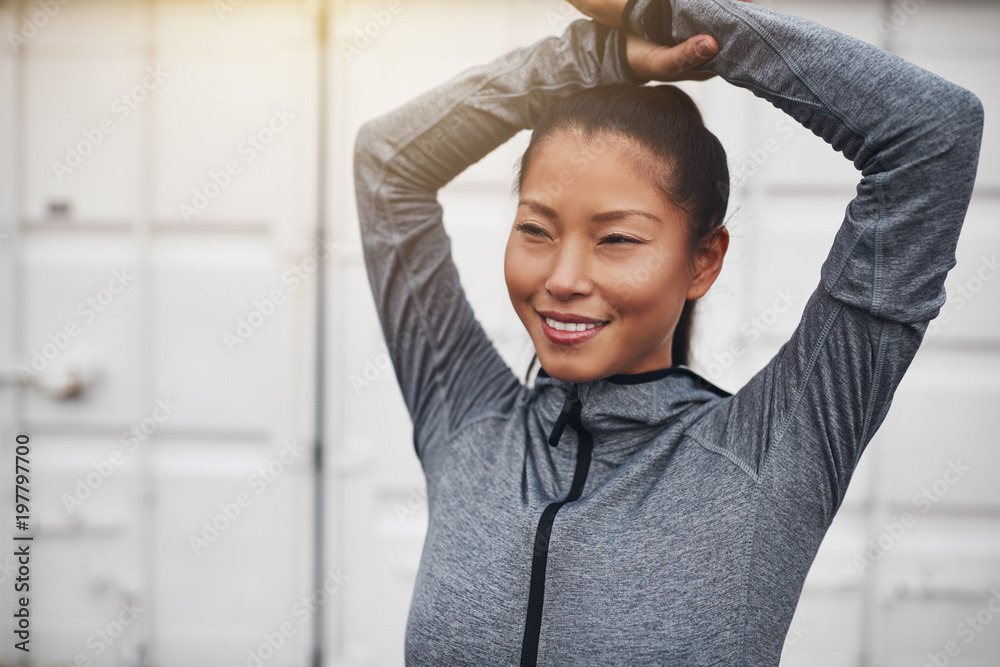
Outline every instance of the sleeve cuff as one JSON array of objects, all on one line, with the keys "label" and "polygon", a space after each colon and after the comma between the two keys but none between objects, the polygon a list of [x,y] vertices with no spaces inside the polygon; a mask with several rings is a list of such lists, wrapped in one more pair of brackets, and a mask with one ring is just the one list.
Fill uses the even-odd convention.
[{"label": "sleeve cuff", "polygon": [[622,26],[641,37],[665,46],[673,46],[678,43],[672,36],[673,10],[671,0],[628,0],[622,10],[621,21]]},{"label": "sleeve cuff", "polygon": [[629,21],[630,14],[631,14],[635,6],[637,0],[628,0],[623,9],[621,17],[620,16],[621,25],[627,29],[631,29]]},{"label": "sleeve cuff", "polygon": [[617,53],[621,66],[622,71],[630,82],[637,85],[643,85],[651,80],[640,77],[632,68],[628,61],[627,54],[627,37],[624,29],[618,29],[618,44]]}]

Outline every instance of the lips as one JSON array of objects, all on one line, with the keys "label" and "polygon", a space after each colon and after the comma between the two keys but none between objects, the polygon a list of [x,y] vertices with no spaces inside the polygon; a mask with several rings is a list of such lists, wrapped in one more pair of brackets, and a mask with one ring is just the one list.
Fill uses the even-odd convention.
[{"label": "lips", "polygon": [[601,331],[609,322],[571,313],[559,313],[552,311],[538,311],[539,313],[543,332],[551,342],[562,345],[574,345],[590,339]]},{"label": "lips", "polygon": [[608,322],[600,319],[591,318],[581,315],[570,313],[561,313],[554,311],[537,311],[542,317],[552,319],[562,323],[603,324]]}]

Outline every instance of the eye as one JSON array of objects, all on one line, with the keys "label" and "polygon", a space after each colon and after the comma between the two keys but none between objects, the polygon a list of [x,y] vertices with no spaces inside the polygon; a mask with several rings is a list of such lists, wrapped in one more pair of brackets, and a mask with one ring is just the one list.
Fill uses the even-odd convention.
[{"label": "eye", "polygon": [[610,243],[611,244],[641,244],[645,241],[618,233],[611,233],[601,239],[600,244]]},{"label": "eye", "polygon": [[525,222],[520,222],[515,225],[516,230],[527,235],[541,238],[549,236],[547,232],[536,224]]}]

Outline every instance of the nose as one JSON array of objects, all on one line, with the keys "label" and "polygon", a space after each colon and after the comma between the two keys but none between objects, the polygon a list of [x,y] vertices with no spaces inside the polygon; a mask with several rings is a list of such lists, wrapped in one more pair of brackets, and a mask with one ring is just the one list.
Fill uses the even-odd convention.
[{"label": "nose", "polygon": [[591,293],[593,284],[589,276],[589,262],[586,252],[579,244],[569,242],[561,244],[558,250],[553,254],[552,266],[545,284],[546,289],[555,299],[566,300],[576,296],[585,296]]}]

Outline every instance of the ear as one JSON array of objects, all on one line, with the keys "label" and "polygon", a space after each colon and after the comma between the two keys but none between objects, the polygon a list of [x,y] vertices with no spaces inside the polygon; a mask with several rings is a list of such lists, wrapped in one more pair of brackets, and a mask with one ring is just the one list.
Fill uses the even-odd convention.
[{"label": "ear", "polygon": [[722,227],[715,235],[710,245],[701,252],[696,259],[696,269],[686,297],[689,300],[694,300],[703,296],[715,281],[722,269],[723,261],[729,245],[729,233],[727,228]]}]

